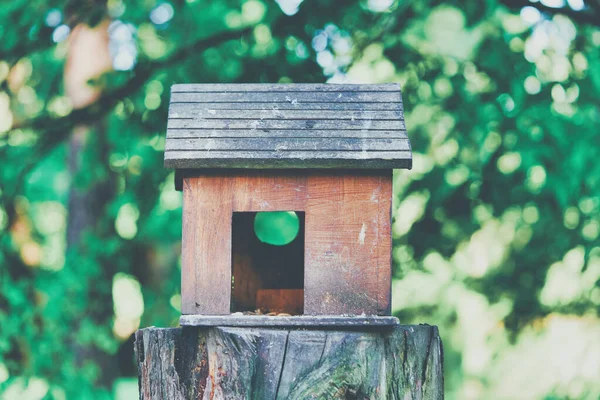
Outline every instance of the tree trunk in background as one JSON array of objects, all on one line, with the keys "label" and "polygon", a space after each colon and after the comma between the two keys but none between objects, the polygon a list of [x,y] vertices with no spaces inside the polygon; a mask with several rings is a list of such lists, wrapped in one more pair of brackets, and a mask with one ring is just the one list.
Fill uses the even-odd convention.
[{"label": "tree trunk in background", "polygon": [[[97,167],[108,168],[104,162],[107,157],[107,151],[104,147],[105,139],[101,120],[89,125],[80,125],[75,128],[69,140],[68,167],[72,181],[69,197],[67,229],[67,246],[69,254],[78,254],[85,257],[87,244],[84,239],[86,231],[98,236],[97,226],[108,202],[113,198],[110,174],[97,174]],[[67,56],[64,71],[64,82],[66,95],[70,100],[74,109],[80,109],[97,101],[103,88],[87,84],[90,79],[96,78],[112,69],[112,62],[109,51],[108,20],[92,28],[84,24],[76,25],[69,37]],[[81,306],[81,312],[87,311],[86,315],[80,315],[77,320],[85,318],[91,319],[98,325],[105,324],[112,319],[113,310],[111,287],[112,275],[108,281],[101,280],[83,285],[90,290],[77,299],[87,302]],[[72,341],[76,362],[80,366],[89,361],[98,365],[102,375],[97,383],[109,387],[119,372],[117,359],[92,345],[84,346]],[[78,270],[85,267],[74,261],[65,266],[83,279],[91,279],[90,272]],[[98,146],[94,151],[95,157],[85,158],[90,146]],[[86,176],[85,185],[78,185],[79,176]],[[77,332],[80,326],[74,326],[72,331]],[[102,271],[107,275],[111,273]]]},{"label": "tree trunk in background", "polygon": [[441,340],[436,326],[398,326],[384,331],[282,330],[276,329],[228,328],[224,327],[208,328],[189,327],[177,329],[146,328],[136,332],[135,348],[137,356],[141,400],[252,399],[261,400],[354,399],[443,400],[443,353]]},{"label": "tree trunk in background", "polygon": [[[64,82],[66,95],[72,103],[73,109],[79,109],[94,103],[101,96],[101,87],[88,85],[88,81],[112,70],[112,62],[109,51],[109,38],[108,31],[109,21],[106,21],[93,28],[80,24],[74,28],[69,38],[67,56],[64,72]],[[99,184],[93,187],[77,188],[75,184],[71,186],[69,198],[69,213],[67,231],[67,246],[71,248],[78,245],[83,231],[87,228],[93,227],[102,211],[107,195],[99,190]],[[69,143],[68,167],[73,179],[83,170],[82,153],[89,141],[89,136],[92,130],[97,127],[86,125],[80,125],[73,130]],[[93,171],[87,171],[90,175]]]}]

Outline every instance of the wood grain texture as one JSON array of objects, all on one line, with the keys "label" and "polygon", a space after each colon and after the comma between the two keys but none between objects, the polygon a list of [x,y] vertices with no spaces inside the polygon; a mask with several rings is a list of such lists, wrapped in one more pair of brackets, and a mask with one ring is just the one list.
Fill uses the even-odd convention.
[{"label": "wood grain texture", "polygon": [[404,121],[399,119],[395,120],[363,120],[347,118],[343,120],[323,119],[319,118],[320,111],[311,118],[299,119],[262,119],[258,118],[250,119],[213,119],[191,118],[170,118],[168,124],[168,133],[167,140],[170,139],[169,133],[175,129],[250,129],[257,130],[284,129],[300,131],[314,129],[323,129],[332,130],[332,137],[337,130],[362,130],[366,139],[368,137],[367,133],[373,130],[405,130]]},{"label": "wood grain texture", "polygon": [[172,102],[225,103],[232,103],[259,102],[268,103],[277,102],[294,104],[304,102],[352,103],[359,102],[401,102],[401,97],[400,92],[384,91],[386,92],[358,90],[340,90],[335,92],[329,91],[303,91],[297,92],[292,89],[284,91],[245,91],[241,90],[237,91],[223,92],[218,91],[197,93],[191,92],[173,92],[171,96]]},{"label": "wood grain texture", "polygon": [[406,134],[401,95],[399,85],[352,85],[254,84],[224,85],[212,84],[208,85],[177,85],[172,88],[165,151],[165,166],[169,168],[247,168],[266,169],[289,168],[412,168],[411,146]]},{"label": "wood grain texture", "polygon": [[211,109],[210,106],[202,105],[191,107],[192,103],[186,103],[182,104],[173,104],[170,108],[170,119],[186,118],[207,119],[243,119],[256,120],[257,118],[264,119],[270,119],[305,120],[309,119],[328,120],[395,120],[402,119],[402,113],[398,109],[390,111],[347,110],[341,109],[336,110],[322,109],[317,113],[310,109],[306,110],[284,109],[273,108],[258,110],[254,109],[248,110],[221,110]]},{"label": "wood grain texture", "polygon": [[[306,215],[305,288],[305,314],[312,315],[360,314],[373,315],[385,315],[390,309],[390,292],[389,281],[391,274],[390,248],[391,240],[389,213],[391,198],[391,170],[377,174],[358,176],[347,175],[331,176],[316,176],[309,179]],[[389,257],[383,258],[379,256],[387,251]]]},{"label": "wood grain texture", "polygon": [[211,314],[228,314],[230,310],[231,282],[231,232],[232,186],[230,180],[224,180],[217,177],[204,177],[202,178],[185,178],[184,183],[183,225],[182,274],[182,313]]},{"label": "wood grain texture", "polygon": [[[217,130],[187,129],[182,128],[170,132],[169,140],[196,138],[244,138],[248,139],[253,138],[294,138],[298,139],[331,138],[360,138],[364,137],[364,133],[360,130],[339,130],[333,133],[329,130],[274,130],[247,130],[239,129]],[[368,135],[368,139],[407,139],[406,131],[394,130],[378,130],[377,132],[373,132]]]},{"label": "wood grain texture", "polygon": [[379,312],[383,315],[389,315],[391,312],[391,304],[392,300],[391,296],[392,256],[392,234],[391,230],[392,216],[392,203],[387,199],[392,199],[393,193],[391,174],[389,179],[382,177],[380,180],[380,184],[376,198],[378,212],[377,210],[378,221],[375,233],[378,238],[378,244],[376,245],[377,271],[378,295],[378,306]]},{"label": "wood grain texture", "polygon": [[411,150],[407,139],[391,139],[387,138],[375,139],[347,138],[264,138],[188,138],[184,139],[173,139],[168,142],[165,151],[188,151],[193,150],[200,151],[204,150],[208,152],[215,151],[257,151],[261,152],[270,146],[275,146],[276,152],[299,151],[313,151],[317,152],[338,151],[359,151],[363,152],[374,151],[392,151],[396,150],[405,151]]},{"label": "wood grain texture", "polygon": [[240,212],[265,211],[304,211],[307,199],[307,174],[281,171],[264,172],[256,171],[240,171],[227,174],[218,174],[224,179],[231,179],[234,188],[232,206],[234,211]]},{"label": "wood grain texture", "polygon": [[[182,314],[230,314],[232,260],[231,256],[232,220],[233,212],[280,211],[305,211],[304,270],[304,313],[308,315],[388,315],[390,306],[391,248],[391,171],[371,170],[351,173],[314,171],[233,171],[184,177],[184,251],[182,275]],[[242,273],[248,269],[247,263],[237,255],[239,274],[253,279],[251,275]],[[267,287],[259,280],[252,284],[257,289]],[[241,296],[238,301],[252,300]],[[193,204],[188,213],[187,203]]]},{"label": "wood grain texture", "polygon": [[197,286],[196,277],[196,268],[200,268],[195,261],[195,257],[198,251],[198,247],[203,245],[198,241],[197,231],[199,223],[202,219],[198,218],[198,194],[193,181],[185,179],[183,183],[182,228],[182,266],[181,277],[182,313],[188,314],[197,312],[196,301]]},{"label": "wood grain texture", "polygon": [[391,316],[342,316],[320,315],[316,316],[300,315],[290,316],[244,315],[240,313],[235,313],[230,315],[182,315],[180,318],[180,325],[185,327],[194,326],[201,326],[254,327],[270,327],[287,328],[291,327],[302,328],[317,328],[356,329],[388,329],[399,324],[398,318]]},{"label": "wood grain texture", "polygon": [[193,151],[171,151],[165,153],[165,166],[180,169],[195,169],[201,160],[203,168],[231,169],[234,164],[236,169],[336,169],[379,169],[412,168],[412,151],[317,151],[239,151],[235,152],[221,151]]},{"label": "wood grain texture", "polygon": [[275,84],[263,83],[255,84],[251,83],[247,84],[202,84],[174,84],[171,89],[172,93],[180,93],[191,92],[195,93],[212,92],[220,93],[221,92],[320,92],[359,91],[370,92],[400,92],[400,85],[396,83],[376,84],[313,84],[309,83]]},{"label": "wood grain texture", "polygon": [[384,332],[257,329],[249,328],[195,328],[173,329],[146,328],[135,333],[135,345],[141,400],[253,399],[260,400],[280,399],[291,400],[324,399],[440,400],[444,398],[443,365],[443,350],[437,327],[418,324],[418,326],[400,326]]},{"label": "wood grain texture", "polygon": [[349,111],[353,110],[360,111],[403,111],[402,103],[398,102],[363,102],[341,103],[317,102],[297,102],[292,104],[291,102],[269,102],[221,103],[204,103],[196,101],[192,102],[183,102],[171,101],[170,106],[170,110],[178,115],[188,113],[201,108],[208,110],[231,110],[235,111],[248,110],[258,110],[262,111],[281,110],[310,110],[314,111],[325,110],[338,110]]},{"label": "wood grain texture", "polygon": [[257,308],[264,312],[286,313],[292,315],[301,315],[303,311],[304,292],[303,289],[262,289],[257,291],[256,296],[256,302]]}]

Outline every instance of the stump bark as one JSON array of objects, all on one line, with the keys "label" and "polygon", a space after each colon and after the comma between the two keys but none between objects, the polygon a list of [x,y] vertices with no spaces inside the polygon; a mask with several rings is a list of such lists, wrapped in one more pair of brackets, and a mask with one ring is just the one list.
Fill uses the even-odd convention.
[{"label": "stump bark", "polygon": [[216,327],[209,328],[191,327],[172,329],[148,328],[136,331],[135,347],[138,365],[140,396],[142,400],[236,399],[299,399],[417,399],[432,400],[443,399],[443,350],[437,327],[425,325],[412,326],[400,326],[382,331],[347,331]]}]

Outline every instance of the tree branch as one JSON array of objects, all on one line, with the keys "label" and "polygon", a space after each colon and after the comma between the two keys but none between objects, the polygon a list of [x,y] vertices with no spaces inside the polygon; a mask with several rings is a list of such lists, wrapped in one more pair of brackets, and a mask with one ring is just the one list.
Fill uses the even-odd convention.
[{"label": "tree branch", "polygon": [[[29,120],[17,124],[11,129],[44,129],[46,133],[61,132],[65,136],[69,134],[68,130],[76,125],[94,120],[104,115],[121,100],[139,88],[158,70],[185,60],[191,54],[197,51],[220,44],[225,41],[235,39],[250,32],[253,28],[247,28],[242,30],[222,33],[199,40],[190,45],[176,51],[165,59],[150,61],[138,65],[134,70],[134,76],[125,84],[113,90],[106,92],[94,103],[83,108],[73,110],[70,114],[59,118],[54,118],[48,115]],[[57,140],[55,136],[52,140]]]},{"label": "tree branch", "polygon": [[201,39],[174,52],[167,58],[138,64],[134,71],[135,75],[126,84],[105,93],[94,103],[86,107],[74,110],[64,117],[56,118],[46,115],[15,125],[12,129],[31,129],[44,131],[39,136],[39,140],[33,153],[24,163],[23,167],[18,176],[14,195],[19,193],[25,178],[40,160],[58,145],[66,140],[75,126],[93,121],[103,117],[120,101],[137,90],[155,73],[162,68],[184,61],[189,55],[201,50],[218,45],[226,41],[235,39],[252,31],[253,26],[240,30],[220,33],[210,37]]}]

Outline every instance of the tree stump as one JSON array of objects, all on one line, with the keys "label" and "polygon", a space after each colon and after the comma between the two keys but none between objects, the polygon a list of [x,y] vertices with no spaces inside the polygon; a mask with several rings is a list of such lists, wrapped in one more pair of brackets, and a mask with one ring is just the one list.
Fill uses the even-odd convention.
[{"label": "tree stump", "polygon": [[416,399],[432,400],[443,399],[443,350],[437,327],[425,325],[413,326],[399,326],[384,330],[347,330],[343,331],[286,329],[217,327],[208,328],[194,327],[164,329],[151,327],[137,331],[135,345],[139,376],[140,400],[234,399],[397,399],[401,400]]}]

